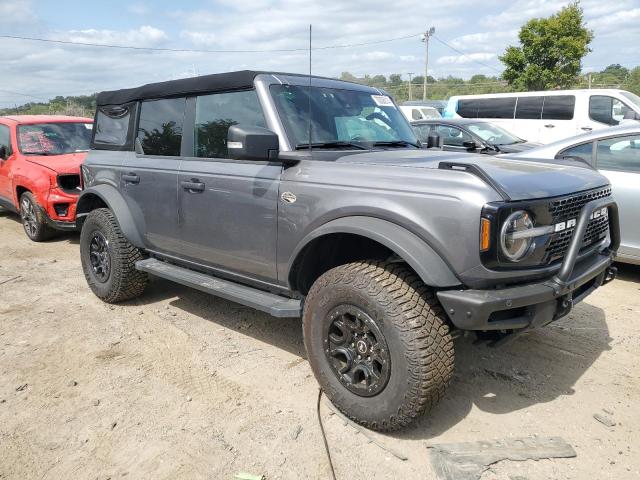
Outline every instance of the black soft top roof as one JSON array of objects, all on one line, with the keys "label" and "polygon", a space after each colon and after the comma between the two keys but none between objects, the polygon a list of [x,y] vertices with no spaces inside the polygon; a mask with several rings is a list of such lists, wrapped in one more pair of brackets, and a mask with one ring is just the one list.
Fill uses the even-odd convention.
[{"label": "black soft top roof", "polygon": [[111,91],[104,91],[97,95],[97,106],[114,105],[120,105],[134,101],[159,98],[228,90],[238,90],[252,88],[255,77],[262,72],[245,70],[240,71],[195,77],[148,84],[134,88]]}]

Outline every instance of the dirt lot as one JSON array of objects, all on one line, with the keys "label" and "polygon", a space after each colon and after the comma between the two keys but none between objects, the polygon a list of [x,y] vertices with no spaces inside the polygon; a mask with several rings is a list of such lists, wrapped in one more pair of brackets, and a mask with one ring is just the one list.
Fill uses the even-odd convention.
[{"label": "dirt lot", "polygon": [[[64,235],[43,245],[29,242],[15,216],[0,212],[0,479],[189,478],[229,479],[241,471],[263,474],[269,479],[329,478],[329,471],[316,416],[317,386],[305,357],[299,320],[281,320],[160,280],[153,281],[144,297],[122,306],[106,306],[91,294],[81,273],[77,235]],[[499,463],[492,466],[482,479],[640,479],[640,320],[640,268],[623,267],[620,278],[592,295],[567,318],[500,349],[474,344],[472,335],[456,339],[457,373],[444,401],[413,428],[391,435],[370,434],[381,444],[409,458],[403,462],[331,413],[324,400],[321,409],[338,478],[436,478],[428,457],[430,444],[530,436],[562,436],[577,451],[577,458]],[[598,412],[617,423],[610,428],[592,418]]]}]

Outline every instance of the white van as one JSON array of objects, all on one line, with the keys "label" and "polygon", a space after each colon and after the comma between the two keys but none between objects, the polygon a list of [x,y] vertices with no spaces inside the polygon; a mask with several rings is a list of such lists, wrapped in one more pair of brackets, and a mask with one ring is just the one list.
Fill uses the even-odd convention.
[{"label": "white van", "polygon": [[441,118],[440,114],[436,108],[427,106],[413,105],[409,106],[405,105],[400,106],[400,110],[410,122],[415,121]]},{"label": "white van", "polygon": [[588,90],[573,90],[454,96],[450,98],[443,116],[447,118],[477,118],[497,124],[518,136],[531,142],[548,143],[590,131],[617,125],[625,119],[640,120],[640,97],[627,91],[615,89],[592,89]]}]

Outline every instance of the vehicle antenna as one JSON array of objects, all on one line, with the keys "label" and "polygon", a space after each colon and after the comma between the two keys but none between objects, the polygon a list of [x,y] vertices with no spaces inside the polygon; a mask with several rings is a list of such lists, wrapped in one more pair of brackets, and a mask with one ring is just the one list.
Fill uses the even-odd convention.
[{"label": "vehicle antenna", "polygon": [[308,103],[308,132],[309,140],[308,138],[310,156],[312,156],[312,133],[311,110],[311,102],[312,66],[312,26],[310,23],[309,28],[309,80]]}]

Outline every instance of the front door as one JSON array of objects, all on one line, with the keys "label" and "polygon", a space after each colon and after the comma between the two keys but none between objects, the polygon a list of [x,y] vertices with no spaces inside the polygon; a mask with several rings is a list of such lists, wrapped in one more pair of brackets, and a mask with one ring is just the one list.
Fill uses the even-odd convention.
[{"label": "front door", "polygon": [[191,157],[185,157],[181,165],[178,186],[179,210],[179,224],[182,242],[182,255],[187,259],[225,272],[241,274],[272,283],[277,279],[276,269],[277,213],[279,181],[282,168],[280,163],[233,160],[229,158],[226,143],[227,132],[230,126],[237,124],[266,127],[265,120],[255,91],[250,90],[203,95],[193,99],[193,118],[188,124],[193,126],[193,153]]},{"label": "front door", "polygon": [[11,164],[13,159],[10,136],[10,128],[5,125],[0,125],[0,147],[4,147],[8,157],[4,159],[0,158],[0,206],[8,207],[8,204],[12,204],[12,183],[10,173]]},{"label": "front door", "polygon": [[127,155],[122,167],[120,179],[121,190],[143,236],[145,247],[151,250],[168,254],[175,254],[181,250],[177,219],[177,190],[178,172],[182,158],[181,154],[182,134],[186,101],[185,97],[142,102],[137,135],[137,141],[142,149]]},{"label": "front door", "polygon": [[640,135],[631,135],[602,140],[598,141],[596,152],[596,166],[611,182],[615,198],[618,204],[620,220],[621,236],[621,246],[619,250],[619,254],[633,257],[640,262],[640,222],[638,222],[638,213],[637,206],[640,199],[640,191],[638,187],[640,183]]}]

